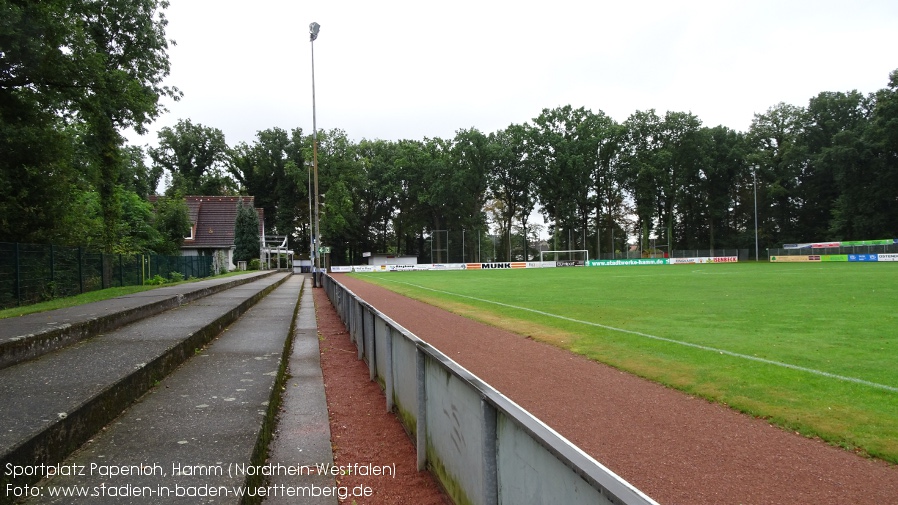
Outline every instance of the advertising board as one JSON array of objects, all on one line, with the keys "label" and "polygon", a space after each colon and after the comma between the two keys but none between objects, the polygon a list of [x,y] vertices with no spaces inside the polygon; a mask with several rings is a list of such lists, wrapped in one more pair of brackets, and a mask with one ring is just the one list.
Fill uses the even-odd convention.
[{"label": "advertising board", "polygon": [[787,255],[783,256],[770,256],[770,262],[817,262],[821,261],[821,257],[818,255]]},{"label": "advertising board", "polygon": [[432,270],[462,270],[466,269],[466,264],[444,264],[432,264]]},{"label": "advertising board", "polygon": [[468,270],[491,269],[514,269],[527,268],[527,262],[496,262],[494,263],[469,263],[465,265]]},{"label": "advertising board", "polygon": [[555,264],[556,267],[570,267],[585,266],[585,262],[581,260],[566,260],[562,261],[556,261]]},{"label": "advertising board", "polygon": [[618,266],[632,266],[655,265],[665,265],[670,263],[670,260],[666,258],[636,258],[634,259],[597,260],[590,260],[586,262],[586,266],[593,267]]},{"label": "advertising board", "polygon": [[738,256],[727,256],[725,257],[702,257],[680,258],[670,258],[670,264],[674,265],[679,264],[700,264],[723,263],[734,263],[738,262]]}]

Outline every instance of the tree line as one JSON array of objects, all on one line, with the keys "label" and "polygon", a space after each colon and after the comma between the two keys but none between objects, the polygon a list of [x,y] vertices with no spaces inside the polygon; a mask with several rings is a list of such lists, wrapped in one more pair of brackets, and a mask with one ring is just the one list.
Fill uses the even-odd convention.
[{"label": "tree line", "polygon": [[[353,141],[340,129],[319,132],[319,180],[322,244],[331,246],[333,263],[359,263],[365,251],[417,255],[424,261],[505,260],[531,257],[534,235],[547,232],[551,249],[588,249],[592,257],[626,249],[630,243],[673,249],[753,248],[756,198],[758,235],[762,249],[791,242],[898,238],[898,71],[894,71],[884,89],[865,95],[856,91],[819,93],[805,107],[780,103],[755,116],[747,132],[705,125],[691,112],[636,111],[621,123],[601,112],[565,106],[542,110],[532,121],[488,133],[472,128],[458,130],[452,138]],[[120,132],[129,126],[140,132],[163,112],[160,97],[180,98],[180,91],[160,84],[169,71],[164,12],[167,2],[158,0],[64,1],[0,0],[0,240],[92,246],[115,252],[176,252],[188,224],[183,195],[252,195],[264,212],[267,233],[290,236],[290,246],[301,253],[309,250],[312,137],[299,129],[272,128],[257,132],[256,139],[229,147],[221,130],[185,119],[159,131],[157,147],[126,146]],[[166,189],[154,205],[147,199],[161,187]]]},{"label": "tree line", "polygon": [[[865,96],[857,91],[819,93],[804,107],[780,103],[755,116],[747,133],[721,126],[705,127],[693,113],[638,111],[619,123],[602,112],[568,106],[545,109],[529,123],[514,124],[493,133],[461,128],[452,138],[351,141],[342,129],[320,132],[319,156],[322,242],[332,247],[335,263],[358,263],[365,251],[416,255],[429,261],[506,260],[533,256],[532,243],[535,232],[547,231],[552,249],[588,249],[591,256],[623,251],[630,243],[674,249],[754,248],[756,199],[758,237],[762,248],[793,242],[898,238],[898,70],[885,88]],[[251,194],[265,211],[266,230],[291,236],[294,249],[309,250],[311,135],[275,128],[258,132],[254,142],[228,147],[221,131],[185,120],[159,133],[159,146],[148,151],[155,167],[171,174],[169,193]],[[547,228],[532,218],[538,211]]]}]

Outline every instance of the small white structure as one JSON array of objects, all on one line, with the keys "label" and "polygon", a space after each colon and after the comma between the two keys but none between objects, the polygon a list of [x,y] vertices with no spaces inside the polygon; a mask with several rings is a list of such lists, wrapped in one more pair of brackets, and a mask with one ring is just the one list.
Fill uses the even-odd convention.
[{"label": "small white structure", "polygon": [[366,252],[363,256],[367,255],[368,265],[374,266],[391,265],[417,265],[417,256],[409,255],[401,255],[378,253],[371,254]]},{"label": "small white structure", "polygon": [[309,259],[293,259],[293,270],[295,274],[308,273],[312,271],[312,261]]},{"label": "small white structure", "polygon": [[287,249],[287,237],[283,235],[283,242],[278,244],[282,236],[265,237],[264,234],[260,242],[261,246],[260,251],[260,259],[267,269],[271,269],[272,260],[275,264],[275,269],[280,269],[280,260],[281,254],[286,255],[286,262],[285,267],[290,268],[294,258],[294,251]]}]

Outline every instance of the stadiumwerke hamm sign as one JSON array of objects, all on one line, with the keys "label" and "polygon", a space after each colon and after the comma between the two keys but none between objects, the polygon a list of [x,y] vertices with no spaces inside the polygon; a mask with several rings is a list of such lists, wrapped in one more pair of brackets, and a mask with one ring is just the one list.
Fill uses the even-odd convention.
[{"label": "stadiumwerke hamm sign", "polygon": [[668,258],[636,258],[634,259],[624,259],[602,260],[590,260],[586,262],[586,266],[592,267],[617,266],[631,266],[654,265],[666,265],[671,263]]}]

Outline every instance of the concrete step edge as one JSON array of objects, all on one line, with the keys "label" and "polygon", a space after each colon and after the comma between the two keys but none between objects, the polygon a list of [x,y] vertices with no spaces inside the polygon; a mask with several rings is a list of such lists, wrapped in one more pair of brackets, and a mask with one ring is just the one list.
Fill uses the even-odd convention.
[{"label": "concrete step edge", "polygon": [[[152,388],[154,384],[193,356],[196,349],[204,346],[250,308],[287,280],[291,275],[287,275],[262,289],[200,330],[191,334],[144,366],[105,388],[95,396],[87,399],[77,408],[27,440],[21,442],[0,457],[0,489],[5,489],[8,484],[19,486],[35,484],[40,476],[24,476],[14,478],[5,471],[8,465],[28,466],[51,465],[59,463],[119,415],[136,400]],[[10,503],[4,495],[0,495],[0,504]]]},{"label": "concrete step edge", "polygon": [[100,316],[72,324],[65,324],[49,328],[42,332],[18,336],[0,343],[0,369],[35,358],[58,349],[74,344],[86,338],[116,329],[141,319],[147,318],[207,296],[253,281],[275,273],[273,271],[265,275],[235,279],[231,281],[186,292],[140,306]]}]

